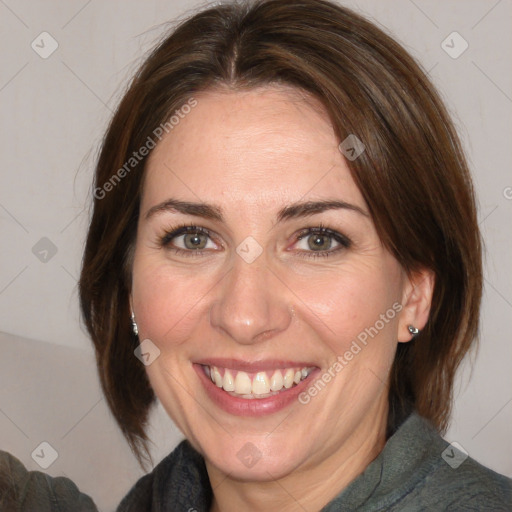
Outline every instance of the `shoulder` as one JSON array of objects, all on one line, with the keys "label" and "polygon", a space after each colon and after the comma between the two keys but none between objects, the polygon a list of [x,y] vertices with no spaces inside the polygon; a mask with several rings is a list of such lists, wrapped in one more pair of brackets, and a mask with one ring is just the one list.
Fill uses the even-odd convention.
[{"label": "shoulder", "polygon": [[472,458],[455,444],[451,444],[444,440],[427,420],[417,416],[405,427],[404,438],[409,440],[416,457],[415,468],[418,478],[411,480],[411,487],[398,499],[399,507],[392,510],[421,510],[424,505],[430,509],[452,511],[492,510],[496,512],[512,510],[512,480],[487,468]]},{"label": "shoulder", "polygon": [[56,510],[64,512],[97,512],[97,508],[90,497],[80,492],[78,488],[70,479],[62,477],[51,477],[39,471],[28,471],[18,459],[7,452],[0,450],[0,510],[12,510],[48,512]]},{"label": "shoulder", "polygon": [[116,512],[134,512],[166,509],[172,504],[177,510],[186,505],[185,511],[193,504],[197,510],[208,509],[211,498],[211,490],[203,458],[191,445],[188,441],[184,440],[149,473],[138,480],[118,506]]},{"label": "shoulder", "polygon": [[430,422],[413,412],[389,438],[380,454],[371,462],[362,474],[358,477],[324,508],[322,512],[336,512],[340,510],[357,510],[361,512],[375,512],[385,510],[389,512],[422,512],[426,510],[453,512],[491,510],[495,512],[512,511],[512,480],[485,467],[467,455],[454,444],[450,444],[442,438]]},{"label": "shoulder", "polygon": [[512,480],[491,470],[443,440],[444,449],[441,453],[442,462],[427,475],[424,482],[424,487],[419,494],[424,495],[434,493],[438,495],[438,501],[445,506],[447,511],[493,510],[495,512],[512,510]]}]

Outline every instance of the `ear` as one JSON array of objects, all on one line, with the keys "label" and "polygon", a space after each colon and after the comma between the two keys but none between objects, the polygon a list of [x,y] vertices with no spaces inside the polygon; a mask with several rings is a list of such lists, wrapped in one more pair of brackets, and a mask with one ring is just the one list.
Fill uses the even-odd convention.
[{"label": "ear", "polygon": [[428,321],[435,281],[434,271],[423,269],[412,273],[405,278],[402,299],[402,304],[403,308],[400,314],[398,329],[398,342],[407,342],[412,340],[413,336],[409,331],[408,327],[413,326],[421,331]]}]

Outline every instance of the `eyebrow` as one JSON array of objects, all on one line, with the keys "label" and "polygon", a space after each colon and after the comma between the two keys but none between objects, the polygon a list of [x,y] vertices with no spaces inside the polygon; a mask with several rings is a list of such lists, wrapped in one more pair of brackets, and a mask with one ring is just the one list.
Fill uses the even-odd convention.
[{"label": "eyebrow", "polygon": [[[317,201],[311,201],[294,203],[283,208],[277,213],[277,222],[314,215],[328,210],[339,209],[343,209],[356,212],[366,217],[370,217],[368,213],[357,205],[338,200],[321,200]],[[171,198],[150,208],[145,216],[146,221],[157,214],[167,212],[177,212],[189,215],[200,217],[217,221],[224,222],[224,218],[220,207],[212,204],[184,201]]]}]

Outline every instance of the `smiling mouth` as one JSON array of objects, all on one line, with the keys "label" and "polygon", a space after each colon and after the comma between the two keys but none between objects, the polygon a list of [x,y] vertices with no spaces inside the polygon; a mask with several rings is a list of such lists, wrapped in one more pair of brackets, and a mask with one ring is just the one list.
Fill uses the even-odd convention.
[{"label": "smiling mouth", "polygon": [[306,379],[317,367],[301,367],[277,369],[269,371],[262,371],[253,373],[216,366],[202,365],[201,366],[205,374],[215,385],[234,397],[246,399],[259,399],[271,397],[298,385],[302,381]]}]

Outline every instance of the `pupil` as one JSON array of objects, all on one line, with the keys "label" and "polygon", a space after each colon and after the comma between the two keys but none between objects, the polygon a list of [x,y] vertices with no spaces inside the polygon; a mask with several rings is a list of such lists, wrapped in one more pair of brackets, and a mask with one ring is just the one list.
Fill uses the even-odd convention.
[{"label": "pupil", "polygon": [[185,245],[190,249],[200,249],[204,248],[204,240],[201,240],[201,235],[196,233],[194,234],[186,235],[185,238]]}]

